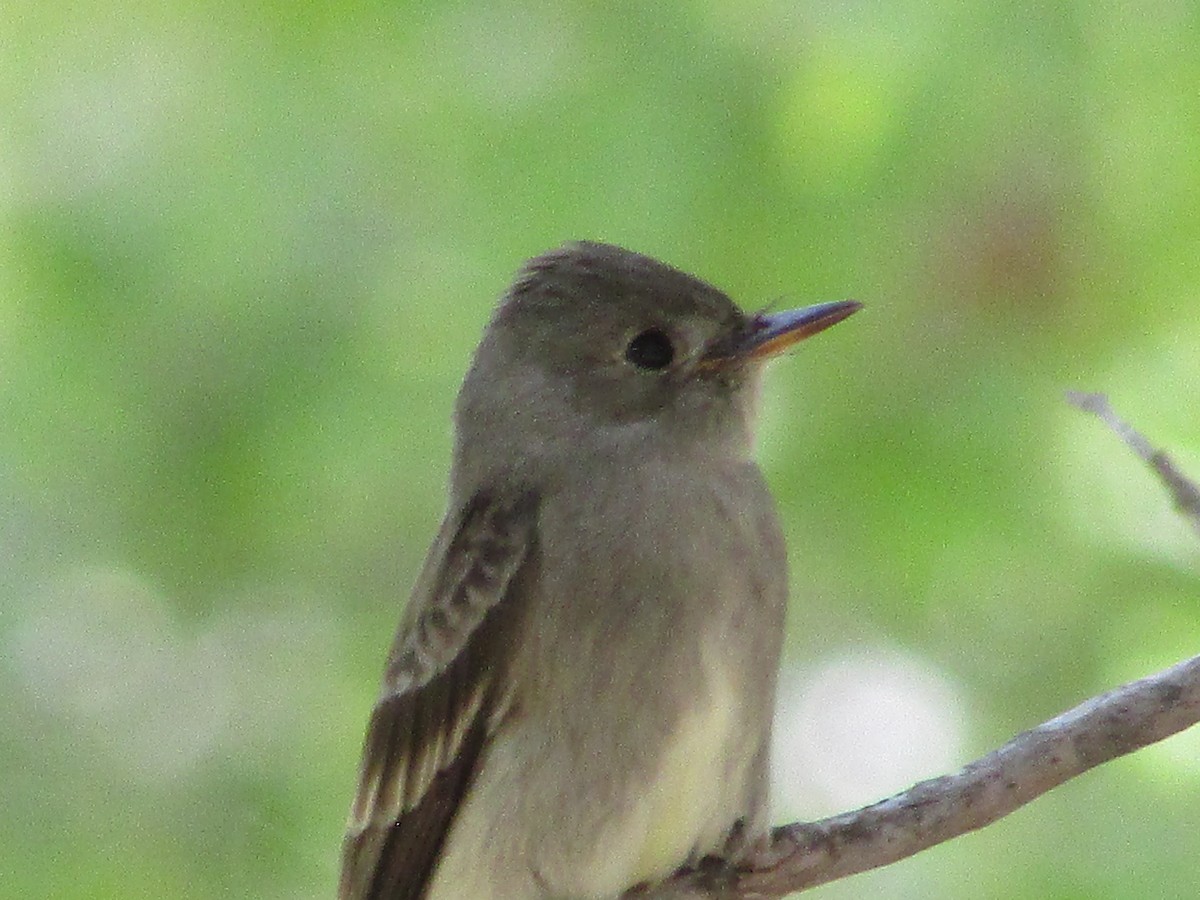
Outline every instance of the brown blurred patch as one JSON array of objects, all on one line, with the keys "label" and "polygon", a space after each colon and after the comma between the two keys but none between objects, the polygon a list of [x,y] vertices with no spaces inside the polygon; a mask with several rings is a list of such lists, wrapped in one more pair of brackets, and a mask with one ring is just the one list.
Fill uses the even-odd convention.
[{"label": "brown blurred patch", "polygon": [[986,195],[945,215],[940,236],[935,238],[931,274],[941,296],[954,307],[973,306],[991,310],[1008,311],[1016,305],[1024,315],[1042,313],[1054,316],[1063,302],[1068,265],[1067,254],[1062,235],[1062,204],[1051,194],[1021,195],[1011,191]]}]

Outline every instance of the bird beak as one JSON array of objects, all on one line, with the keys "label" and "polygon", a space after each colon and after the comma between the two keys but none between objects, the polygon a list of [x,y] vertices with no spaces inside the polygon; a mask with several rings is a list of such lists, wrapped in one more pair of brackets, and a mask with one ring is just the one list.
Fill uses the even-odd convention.
[{"label": "bird beak", "polygon": [[753,318],[750,329],[731,347],[727,345],[719,355],[709,358],[710,364],[717,366],[737,360],[765,361],[791,346],[840,322],[863,307],[858,301],[835,301],[772,314],[760,314]]}]

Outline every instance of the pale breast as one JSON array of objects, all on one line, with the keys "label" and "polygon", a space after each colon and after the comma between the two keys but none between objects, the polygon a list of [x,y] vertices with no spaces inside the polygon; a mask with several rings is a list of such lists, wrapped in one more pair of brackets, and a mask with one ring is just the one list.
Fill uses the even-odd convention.
[{"label": "pale breast", "polygon": [[704,855],[719,852],[727,837],[731,824],[746,813],[747,781],[757,746],[757,735],[747,732],[744,701],[717,654],[711,647],[706,653],[706,687],[692,710],[685,715],[666,742],[658,771],[635,809],[629,832],[640,833],[640,840],[631,841],[630,851],[638,854],[629,869],[634,881],[654,881],[670,874],[681,865],[681,860],[694,861]]}]

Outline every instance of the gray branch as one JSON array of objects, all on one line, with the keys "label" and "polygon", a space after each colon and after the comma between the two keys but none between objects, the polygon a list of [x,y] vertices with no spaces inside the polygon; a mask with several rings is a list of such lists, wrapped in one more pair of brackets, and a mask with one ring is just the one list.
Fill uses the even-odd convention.
[{"label": "gray branch", "polygon": [[[1199,655],[1159,673],[1112,690],[1022,734],[954,774],[922,782],[900,794],[861,809],[810,823],[795,823],[774,828],[769,845],[747,869],[731,870],[718,865],[676,875],[668,884],[630,895],[675,900],[687,898],[775,898],[894,862],[998,820],[1064,782],[1096,766],[1178,733],[1200,721],[1200,659]],[[1115,415],[1104,395],[1071,393],[1069,402],[1100,417],[1147,463],[1170,492],[1177,508],[1200,531],[1200,488],[1177,469],[1168,457]]]},{"label": "gray branch", "polygon": [[1080,409],[1095,415],[1108,425],[1151,469],[1170,493],[1176,509],[1188,519],[1194,529],[1200,534],[1200,489],[1195,482],[1183,475],[1164,451],[1154,448],[1147,439],[1116,415],[1104,394],[1069,391],[1066,395],[1068,401]]}]

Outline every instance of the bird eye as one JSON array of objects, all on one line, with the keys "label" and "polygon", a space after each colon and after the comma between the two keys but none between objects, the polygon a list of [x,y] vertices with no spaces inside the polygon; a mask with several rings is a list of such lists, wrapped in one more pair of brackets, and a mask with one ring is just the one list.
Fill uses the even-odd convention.
[{"label": "bird eye", "polygon": [[646,370],[661,370],[670,365],[674,357],[674,350],[670,338],[659,329],[649,329],[634,336],[626,348],[625,356],[628,361],[638,368]]}]

